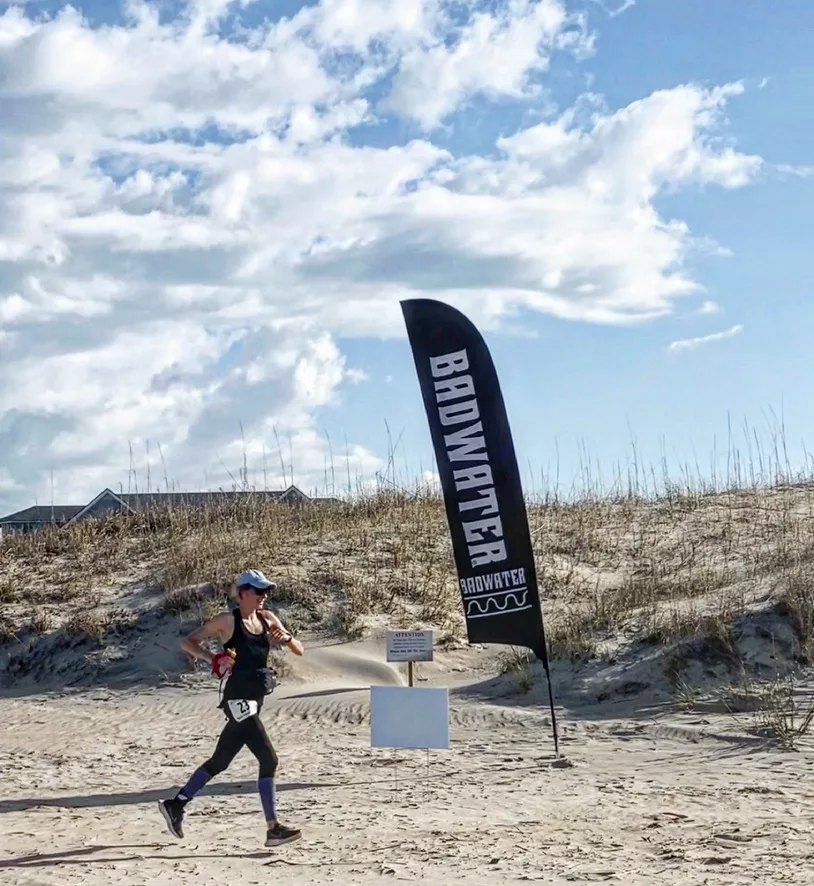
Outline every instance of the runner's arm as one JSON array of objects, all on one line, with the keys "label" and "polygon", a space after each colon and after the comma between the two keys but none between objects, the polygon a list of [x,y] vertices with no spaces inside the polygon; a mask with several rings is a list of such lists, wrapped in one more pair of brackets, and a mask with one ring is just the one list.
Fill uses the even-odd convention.
[{"label": "runner's arm", "polygon": [[282,642],[290,651],[301,657],[304,653],[304,648],[302,643],[298,640],[294,638],[290,631],[285,628],[279,618],[272,612],[266,610],[262,612],[261,617],[265,618],[270,624],[272,640]]},{"label": "runner's arm", "polygon": [[214,655],[201,645],[201,641],[211,637],[222,640],[231,630],[232,617],[226,613],[221,613],[191,633],[181,641],[181,648],[194,658],[201,659],[211,664]]}]

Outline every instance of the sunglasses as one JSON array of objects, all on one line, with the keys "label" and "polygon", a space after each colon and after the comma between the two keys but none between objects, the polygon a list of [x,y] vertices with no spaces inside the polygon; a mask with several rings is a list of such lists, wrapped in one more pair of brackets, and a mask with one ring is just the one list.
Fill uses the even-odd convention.
[{"label": "sunglasses", "polygon": [[275,589],[277,586],[272,584],[270,587],[262,589],[257,588],[251,585],[243,586],[240,590],[248,591],[253,593],[258,596],[262,596],[266,595]]}]

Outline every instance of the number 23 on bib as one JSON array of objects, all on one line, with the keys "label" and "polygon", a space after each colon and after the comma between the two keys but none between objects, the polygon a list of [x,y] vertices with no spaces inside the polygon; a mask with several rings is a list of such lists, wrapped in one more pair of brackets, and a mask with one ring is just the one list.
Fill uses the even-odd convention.
[{"label": "number 23 on bib", "polygon": [[233,719],[238,723],[256,714],[258,710],[258,705],[255,700],[237,699],[232,699],[228,701],[228,706]]}]

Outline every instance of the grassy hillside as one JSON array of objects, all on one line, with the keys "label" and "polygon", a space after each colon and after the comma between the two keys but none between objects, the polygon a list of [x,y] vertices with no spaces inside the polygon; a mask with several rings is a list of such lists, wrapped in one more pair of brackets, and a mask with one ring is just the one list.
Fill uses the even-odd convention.
[{"label": "grassy hillside", "polygon": [[[18,676],[31,672],[39,638],[99,648],[119,642],[140,618],[174,618],[187,627],[221,609],[234,574],[254,564],[279,580],[280,592],[274,603],[297,631],[356,639],[385,627],[434,627],[442,645],[462,640],[465,631],[442,501],[428,494],[380,493],[337,505],[294,507],[256,500],[211,510],[179,509],[81,523],[33,536],[5,538],[0,544],[0,633],[5,649],[2,667]],[[656,499],[586,497],[574,502],[530,502],[529,513],[552,658],[564,662],[613,662],[634,648],[662,649],[664,674],[674,686],[687,682],[686,670],[699,659],[752,670],[757,677],[808,663],[814,654],[814,486],[799,484],[716,493],[674,492]]]}]

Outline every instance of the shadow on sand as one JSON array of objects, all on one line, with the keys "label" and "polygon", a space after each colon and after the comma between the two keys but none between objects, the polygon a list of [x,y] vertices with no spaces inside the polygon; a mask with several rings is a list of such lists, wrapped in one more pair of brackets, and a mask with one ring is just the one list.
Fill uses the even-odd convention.
[{"label": "shadow on sand", "polygon": [[[103,794],[94,794],[40,798],[22,798],[10,800],[0,800],[0,814],[5,813],[23,811],[38,807],[69,808],[81,808],[132,805],[156,802],[175,793],[177,786],[163,789]],[[251,794],[257,791],[256,781],[243,781],[207,785],[198,796],[229,796]],[[335,787],[339,785],[329,783],[282,783],[277,785],[278,792],[293,791]]]},{"label": "shadow on sand", "polygon": [[[167,847],[162,843],[149,843],[147,844],[120,844],[98,845],[47,853],[39,853],[0,859],[0,869],[9,868],[32,868],[82,864],[130,862],[152,859],[168,861],[194,859],[216,858],[269,859],[274,855],[273,850],[245,852],[225,852],[221,851],[206,853],[191,852],[183,853],[148,853],[143,851],[126,854],[121,850],[157,850]],[[114,855],[104,855],[100,857],[90,857],[97,853],[105,853],[110,851],[118,853]]]},{"label": "shadow on sand", "polygon": [[292,694],[287,694],[282,697],[286,700],[303,699],[323,697],[327,697],[339,694],[369,692],[370,686],[360,686],[358,687],[347,687],[335,688]]}]

